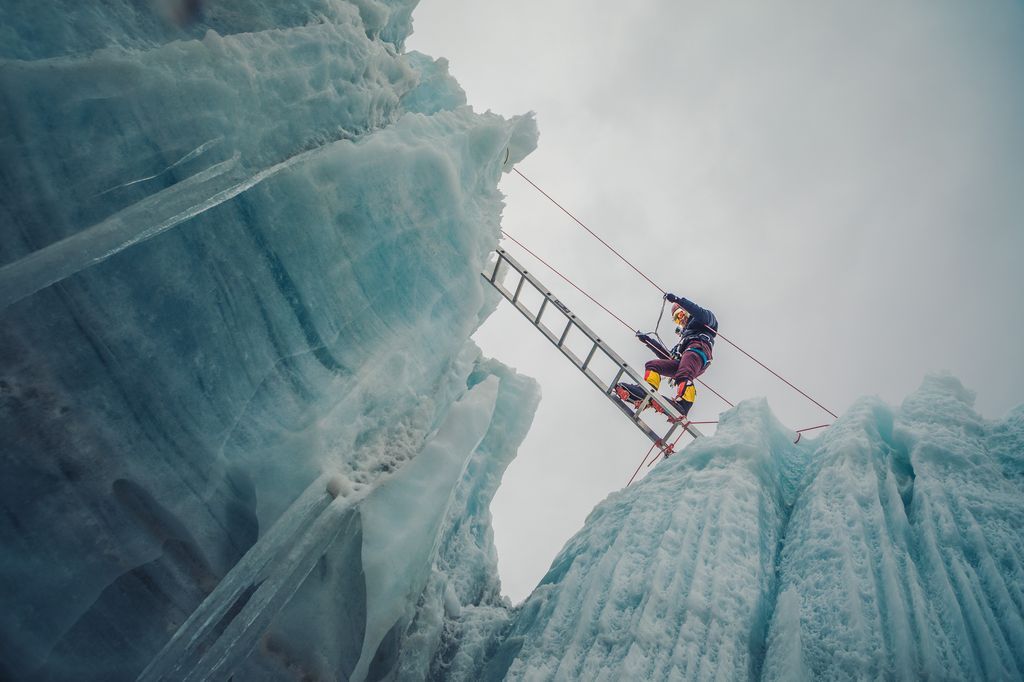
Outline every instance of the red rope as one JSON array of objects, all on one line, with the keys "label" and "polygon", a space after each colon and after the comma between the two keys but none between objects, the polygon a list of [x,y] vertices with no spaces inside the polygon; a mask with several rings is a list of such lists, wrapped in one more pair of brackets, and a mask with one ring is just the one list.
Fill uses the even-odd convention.
[{"label": "red rope", "polygon": [[[676,439],[672,444],[662,450],[664,457],[666,458],[670,455],[675,453],[675,447],[686,431],[686,427],[691,423],[687,421],[684,425]],[[652,466],[657,460],[657,457],[648,464],[648,467]]]},{"label": "red rope", "polygon": [[778,378],[819,407],[830,414],[834,418],[838,419],[837,415],[780,375],[726,337],[719,332],[716,335],[721,338],[752,360]]},{"label": "red rope", "polygon": [[[633,333],[634,328],[580,287],[554,267],[523,244],[505,231],[501,229],[501,234],[514,242],[550,270],[618,321]],[[709,390],[732,408],[734,404],[705,383],[699,379],[696,379],[700,384]]]},{"label": "red rope", "polygon": [[648,450],[640,464],[636,470],[627,483],[627,487],[631,484],[640,470],[646,462],[651,453],[654,449],[657,444],[656,442],[651,444],[651,448]]},{"label": "red rope", "polygon": [[703,381],[698,378],[696,381],[709,390],[715,395],[725,402],[731,407],[735,407],[735,405],[727,399],[722,396],[709,386]]},{"label": "red rope", "polygon": [[[638,274],[664,295],[666,291],[652,280],[553,198],[517,169],[513,168],[516,173],[543,195]],[[538,255],[502,229],[501,234],[515,243],[570,285],[618,321],[632,332],[634,328]],[[712,330],[720,337],[749,358],[835,418],[839,417],[834,413],[739,346],[716,330]],[[654,442],[627,483],[627,487],[631,484],[658,444]],[[685,425],[674,442],[661,450],[666,457],[675,451],[675,447],[686,431]],[[696,381],[730,406],[734,408],[734,404],[698,378]],[[799,442],[802,432],[828,427],[828,424],[797,430],[798,437],[795,442]],[[717,421],[703,421],[699,422],[685,422],[686,427],[692,424],[717,424]],[[648,467],[654,464],[655,459],[649,463]]]},{"label": "red rope", "polygon": [[[664,295],[667,291],[658,285],[576,217],[537,185],[518,170],[513,168],[516,173],[565,213],[584,229],[648,282]],[[835,418],[839,418],[836,414],[827,408],[773,370],[720,333],[715,330],[717,335],[762,367],[768,371],[809,400]],[[702,382],[699,382],[731,406],[734,405]]]},{"label": "red rope", "polygon": [[513,167],[513,170],[554,204],[571,218],[579,225],[610,250],[638,274],[663,293],[666,291],[660,287],[652,280],[595,233],[581,221],[517,169]]},{"label": "red rope", "polygon": [[553,272],[602,309],[617,320],[624,326],[632,332],[634,328],[606,307],[585,291],[579,287],[568,278],[527,247],[503,230],[500,233],[514,242],[547,267]]}]

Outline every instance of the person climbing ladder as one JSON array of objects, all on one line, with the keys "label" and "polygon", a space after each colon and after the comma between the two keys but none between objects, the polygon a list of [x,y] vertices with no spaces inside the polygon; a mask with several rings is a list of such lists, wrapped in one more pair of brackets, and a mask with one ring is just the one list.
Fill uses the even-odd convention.
[{"label": "person climbing ladder", "polygon": [[645,381],[655,389],[659,388],[662,375],[666,375],[678,386],[673,402],[680,406],[685,406],[686,411],[679,410],[685,415],[693,401],[693,381],[705,371],[712,359],[712,351],[718,327],[718,320],[712,312],[682,297],[667,292],[664,298],[673,304],[672,313],[680,340],[671,352],[672,358],[651,360],[645,363]]},{"label": "person climbing ladder", "polygon": [[[654,338],[638,332],[637,337],[660,357],[645,363],[645,380],[654,391],[659,391],[662,375],[668,376],[677,387],[675,396],[669,400],[684,418],[691,408],[696,396],[694,380],[704,372],[712,359],[712,350],[717,333],[718,321],[712,312],[682,297],[667,292],[664,299],[672,303],[672,314],[679,341],[670,351]],[[633,402],[639,407],[646,397],[646,392],[639,386],[631,384],[618,384],[616,391],[620,398]]]}]

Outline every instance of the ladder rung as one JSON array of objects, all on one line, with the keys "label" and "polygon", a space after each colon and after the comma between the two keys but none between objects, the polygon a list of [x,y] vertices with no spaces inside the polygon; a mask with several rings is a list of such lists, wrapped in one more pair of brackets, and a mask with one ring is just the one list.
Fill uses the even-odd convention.
[{"label": "ladder rung", "polygon": [[556,345],[561,348],[573,324],[573,319],[568,319],[566,326],[559,338],[559,339]]},{"label": "ladder rung", "polygon": [[533,314],[525,304],[520,301],[515,301],[514,305],[521,313],[529,319],[533,317]]},{"label": "ladder rung", "polygon": [[587,357],[583,363],[581,368],[585,370],[587,369],[594,355],[600,344],[600,340],[596,340],[589,353]]},{"label": "ladder rung", "polygon": [[542,315],[546,307],[549,300],[548,296],[546,296],[542,302],[540,307],[534,320],[535,325],[539,323]]},{"label": "ladder rung", "polygon": [[608,388],[609,391],[614,390],[615,387],[619,382],[625,372],[625,367],[620,366],[616,374]]},{"label": "ladder rung", "polygon": [[[682,424],[672,421],[665,436],[660,436],[640,418],[640,409],[635,410],[616,395],[615,387],[625,376],[643,387],[643,381],[639,374],[611,349],[586,325],[519,264],[502,249],[497,248],[498,259],[490,276],[481,272],[484,278],[508,300],[554,345],[596,386],[656,445],[663,446]],[[589,367],[599,348],[618,368],[610,385],[606,383]],[[586,338],[592,341],[592,345],[583,361],[564,345],[573,326],[577,327]],[[567,318],[565,326],[559,335],[540,321],[549,302]],[[536,313],[532,312],[519,299],[527,282],[541,294],[543,299]],[[502,261],[521,275],[514,292],[510,292],[498,279]],[[657,402],[664,410],[666,415],[673,415],[677,412],[662,396],[655,394],[648,400]],[[685,431],[695,438],[702,435],[696,427],[687,424]]]},{"label": "ladder rung", "polygon": [[522,290],[523,286],[526,281],[526,272],[524,271],[520,273],[521,277],[514,294],[511,300],[514,304],[517,302]]},{"label": "ladder rung", "polygon": [[492,284],[496,283],[501,264],[503,261],[503,256],[499,253],[495,263],[495,267],[489,280]]}]

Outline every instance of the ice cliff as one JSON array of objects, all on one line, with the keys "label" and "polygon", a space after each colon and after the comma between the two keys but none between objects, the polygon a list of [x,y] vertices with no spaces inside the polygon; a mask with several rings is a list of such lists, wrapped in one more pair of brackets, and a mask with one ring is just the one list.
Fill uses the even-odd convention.
[{"label": "ice cliff", "polygon": [[535,382],[482,355],[468,338],[498,303],[478,274],[497,240],[502,204],[497,179],[537,144],[533,118],[474,113],[443,61],[405,51],[413,0],[240,0],[110,3],[10,0],[0,5],[0,591],[0,678],[49,680],[320,679],[420,680],[579,679],[1022,678],[1024,669],[1024,409],[992,422],[972,412],[972,395],[951,377],[932,376],[898,408],[864,398],[819,439],[795,444],[762,400],[747,401],[724,415],[717,433],[658,465],[647,478],[600,503],[530,597],[515,608],[501,597],[488,506],[540,400]]},{"label": "ice cliff", "polygon": [[593,511],[582,530],[568,542],[532,595],[517,609],[484,671],[483,679],[1020,679],[1024,673],[1024,449],[1024,406],[1001,421],[987,422],[972,411],[973,395],[949,376],[932,376],[897,409],[863,398],[819,440],[794,444],[792,434],[773,418],[764,401],[748,401],[725,413],[715,437],[697,441],[662,464],[639,484],[613,494]]},{"label": "ice cliff", "polygon": [[[442,61],[402,51],[414,2],[316,0],[123,3],[15,2],[0,4],[0,429],[2,436],[0,599],[0,678],[131,680],[153,662],[150,674],[175,679],[234,670],[245,679],[310,675],[335,679],[398,659],[374,652],[395,642],[392,626],[411,623],[416,600],[497,597],[496,578],[436,579],[437,562],[458,563],[494,575],[486,503],[532,417],[538,394],[534,383],[482,357],[467,339],[497,303],[478,274],[497,239],[502,202],[495,186],[502,171],[536,145],[534,120],[473,112]],[[438,639],[430,622],[414,622],[418,639]]]}]

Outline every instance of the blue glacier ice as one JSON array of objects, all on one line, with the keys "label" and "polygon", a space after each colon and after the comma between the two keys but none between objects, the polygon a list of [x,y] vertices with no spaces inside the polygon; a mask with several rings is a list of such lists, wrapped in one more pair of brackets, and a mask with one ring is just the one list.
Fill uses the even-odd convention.
[{"label": "blue glacier ice", "polygon": [[540,584],[515,613],[483,675],[484,679],[1019,679],[1024,673],[1024,502],[1021,465],[1024,407],[1000,421],[987,422],[972,411],[973,395],[949,376],[932,376],[897,409],[863,398],[818,440],[793,443],[792,433],[776,421],[763,400],[746,401],[723,415],[719,431],[663,463],[641,483],[611,495],[592,512],[583,528],[563,549]]},{"label": "blue glacier ice", "polygon": [[[412,3],[314,1],[288,4],[242,1],[203,3],[201,15],[183,24],[169,21],[147,3],[2,3],[0,21],[6,37],[0,74],[2,233],[0,244],[0,431],[3,435],[2,597],[5,604],[0,649],[1,678],[126,679],[144,670],[201,604],[219,616],[214,640],[233,643],[226,664],[255,667],[270,676],[295,664],[339,671],[355,668],[363,636],[361,617],[344,613],[392,614],[395,606],[366,605],[365,591],[336,596],[346,604],[316,619],[301,609],[307,603],[326,604],[364,530],[350,509],[428,449],[459,400],[488,376],[502,376],[492,409],[478,428],[484,446],[508,459],[529,423],[538,394],[533,383],[483,359],[468,338],[497,303],[478,275],[498,235],[502,199],[495,186],[501,173],[536,145],[534,120],[474,113],[442,61],[403,52]],[[264,603],[270,630],[233,632],[223,615]],[[433,527],[455,497],[450,482],[435,506]],[[406,575],[406,589],[425,589],[428,572]],[[347,535],[325,513],[359,527]],[[216,650],[209,637],[184,648]],[[279,555],[302,534],[302,551]],[[462,464],[475,444],[460,442]],[[244,662],[253,650],[264,664]]]},{"label": "blue glacier ice", "polygon": [[479,275],[498,239],[502,204],[497,181],[538,144],[534,117],[474,112],[444,60],[405,50],[415,0],[157,0],[135,3],[8,0],[0,5],[0,370],[0,679],[76,680],[351,679],[356,680],[1021,679],[1024,666],[1024,407],[993,421],[973,411],[973,394],[951,376],[932,375],[898,407],[864,397],[819,438],[797,442],[759,398],[724,413],[715,437],[700,439],[598,505],[529,597],[516,606],[502,595],[488,507],[541,401],[538,383],[482,353],[469,338],[500,300]]}]

